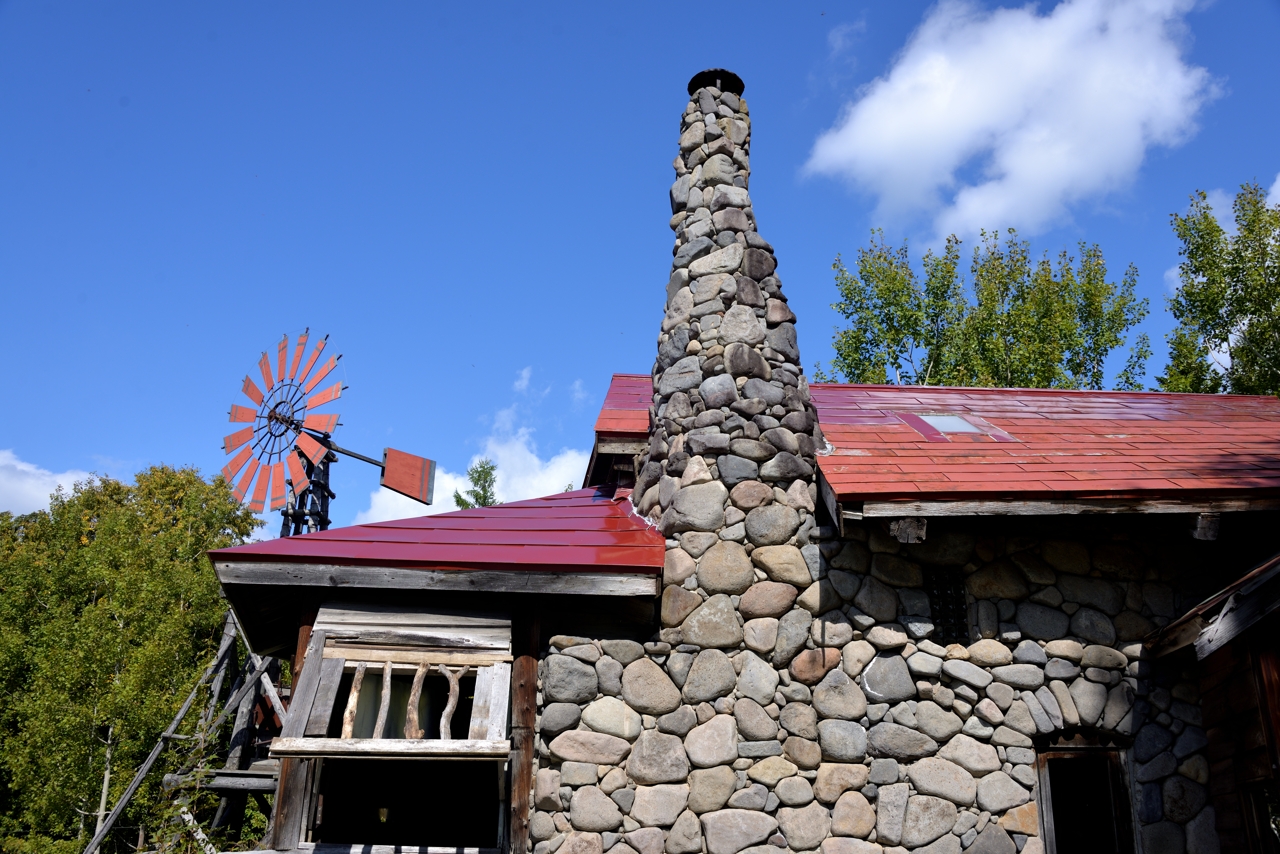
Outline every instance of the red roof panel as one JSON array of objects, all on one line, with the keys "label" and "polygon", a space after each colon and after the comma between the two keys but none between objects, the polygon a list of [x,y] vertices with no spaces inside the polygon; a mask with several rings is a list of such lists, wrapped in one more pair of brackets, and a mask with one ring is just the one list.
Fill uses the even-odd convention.
[{"label": "red roof panel", "polygon": [[[1266,492],[1280,494],[1280,401],[1273,397],[1020,389],[987,389],[829,384],[811,384],[811,394],[832,453],[819,456],[819,467],[841,500],[1000,498],[1030,499],[1228,496]],[[647,434],[652,384],[649,376],[615,374],[596,432],[629,433],[639,440]],[[913,427],[921,414],[967,416],[982,433],[929,435]]]},{"label": "red roof panel", "polygon": [[209,556],[217,562],[288,562],[385,566],[401,568],[463,570],[497,569],[556,572],[584,572],[657,575],[663,567],[665,548],[663,537],[634,514],[626,490],[612,496],[607,490],[587,489],[526,501],[401,520],[360,525],[212,551]]}]

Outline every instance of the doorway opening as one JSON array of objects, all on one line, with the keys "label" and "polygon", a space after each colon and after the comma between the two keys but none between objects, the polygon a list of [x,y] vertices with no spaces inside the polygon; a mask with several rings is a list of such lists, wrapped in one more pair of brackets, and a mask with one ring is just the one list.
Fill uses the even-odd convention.
[{"label": "doorway opening", "polygon": [[1086,748],[1044,751],[1039,757],[1040,802],[1042,810],[1047,854],[1133,854],[1134,844],[1131,800],[1118,749]]}]

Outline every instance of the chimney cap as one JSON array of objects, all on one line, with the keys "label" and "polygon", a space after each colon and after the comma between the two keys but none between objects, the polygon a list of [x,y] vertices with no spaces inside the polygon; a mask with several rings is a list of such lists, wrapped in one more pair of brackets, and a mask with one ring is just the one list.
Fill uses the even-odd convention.
[{"label": "chimney cap", "polygon": [[697,90],[709,86],[741,96],[744,92],[745,86],[741,78],[736,74],[725,69],[716,68],[702,71],[694,75],[688,83],[688,92],[691,97]]}]

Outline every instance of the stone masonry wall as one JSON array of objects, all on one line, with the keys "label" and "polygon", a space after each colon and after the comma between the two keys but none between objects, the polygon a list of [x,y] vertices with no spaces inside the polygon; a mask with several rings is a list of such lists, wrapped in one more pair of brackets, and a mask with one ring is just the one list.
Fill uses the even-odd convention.
[{"label": "stone masonry wall", "polygon": [[[838,534],[815,521],[814,451],[823,447],[796,347],[794,320],[776,277],[773,250],[757,235],[748,192],[750,123],[746,102],[735,94],[706,87],[695,92],[683,116],[672,199],[676,248],[654,375],[651,440],[633,494],[638,510],[668,537],[660,632],[649,641],[553,636],[539,672],[537,763],[530,830],[535,854],[730,854],[919,852],[923,854],[1040,854],[1035,749],[1064,733],[1083,732],[1130,748],[1135,819],[1148,852],[1217,852],[1213,811],[1206,804],[1205,740],[1193,675],[1151,672],[1138,638],[1176,614],[1174,591],[1143,551],[1123,544],[983,537],[956,529],[904,547],[873,522]],[[925,582],[935,567],[962,568],[972,644],[937,644]]]}]

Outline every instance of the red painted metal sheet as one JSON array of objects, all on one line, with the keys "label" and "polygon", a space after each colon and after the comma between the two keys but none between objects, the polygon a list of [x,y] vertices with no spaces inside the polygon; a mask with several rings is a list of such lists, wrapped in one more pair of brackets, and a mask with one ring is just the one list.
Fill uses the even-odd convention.
[{"label": "red painted metal sheet", "polygon": [[339,414],[308,414],[304,420],[303,427],[323,433],[330,434],[334,432],[336,428]]},{"label": "red painted metal sheet", "polygon": [[299,433],[296,438],[296,444],[303,452],[306,457],[314,464],[318,464],[329,450],[309,435],[305,433]]},{"label": "red painted metal sheet", "polygon": [[309,394],[329,373],[333,371],[340,356],[333,356],[328,359],[306,383],[303,390],[304,394]]},{"label": "red painted metal sheet", "polygon": [[296,493],[300,493],[308,487],[309,483],[309,479],[306,475],[302,462],[294,451],[290,451],[285,458],[293,488]]},{"label": "red painted metal sheet", "polygon": [[270,360],[267,352],[262,352],[258,365],[264,382],[266,391],[270,391],[274,386],[275,380],[271,371]]},{"label": "red painted metal sheet", "polygon": [[322,391],[315,394],[308,398],[306,405],[307,409],[311,409],[319,407],[331,402],[339,398],[342,390],[342,383],[338,382]]},{"label": "red painted metal sheet", "polygon": [[235,476],[248,461],[252,455],[252,449],[249,447],[243,447],[227,465],[222,468],[221,472],[222,478],[229,483],[233,483]]},{"label": "red painted metal sheet", "polygon": [[272,471],[272,466],[263,466],[259,468],[259,473],[253,493],[252,499],[249,504],[250,512],[259,513],[264,511]]},{"label": "red painted metal sheet", "polygon": [[253,423],[256,419],[258,410],[234,404],[231,407],[229,421],[233,423]]},{"label": "red painted metal sheet", "polygon": [[308,330],[301,334],[296,342],[292,359],[292,364],[289,375],[291,380],[296,379],[298,371],[301,365],[301,359],[304,352],[308,338]]},{"label": "red painted metal sheet", "polygon": [[224,452],[229,454],[238,448],[252,440],[254,432],[253,427],[248,427],[225,436],[223,446]]},{"label": "red painted metal sheet", "polygon": [[432,503],[436,469],[436,465],[434,461],[390,448],[385,448],[380,485],[427,505]]},{"label": "red painted metal sheet", "polygon": [[287,335],[284,335],[278,345],[277,366],[276,382],[283,382],[286,372],[288,357],[288,340]]},{"label": "red painted metal sheet", "polygon": [[263,402],[264,396],[262,392],[248,375],[243,380],[242,389],[243,393],[251,399],[256,406],[261,406]]},{"label": "red painted metal sheet", "polygon": [[234,493],[236,500],[243,502],[253,482],[254,476],[260,467],[259,461],[255,458],[248,460],[248,465],[236,486]]},{"label": "red painted metal sheet", "polygon": [[286,500],[286,488],[284,474],[284,462],[276,462],[271,467],[271,484],[269,509],[273,511],[284,507]]},{"label": "red painted metal sheet", "polygon": [[317,343],[306,363],[303,369],[297,377],[297,381],[304,382],[319,356],[324,349],[327,343],[327,336]]},{"label": "red painted metal sheet", "polygon": [[[829,384],[810,385],[823,433],[833,449],[819,458],[820,469],[841,500],[944,499],[976,498],[1053,499],[1076,497],[1149,498],[1280,493],[1280,401],[1270,397],[1024,389],[979,389]],[[647,436],[653,383],[647,375],[616,374],[596,422],[597,439],[643,441]],[[979,434],[943,434],[919,418],[931,414],[959,415],[984,431]]]},{"label": "red painted metal sheet", "polygon": [[627,490],[615,497],[606,489],[588,489],[516,503],[396,521],[349,527],[215,551],[210,555],[220,561],[284,561],[467,571],[490,569],[561,572],[641,573],[654,576],[661,572],[665,554],[664,538],[632,512]]}]

